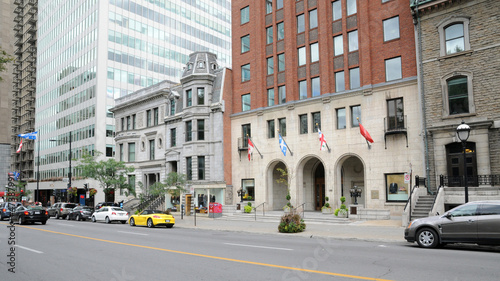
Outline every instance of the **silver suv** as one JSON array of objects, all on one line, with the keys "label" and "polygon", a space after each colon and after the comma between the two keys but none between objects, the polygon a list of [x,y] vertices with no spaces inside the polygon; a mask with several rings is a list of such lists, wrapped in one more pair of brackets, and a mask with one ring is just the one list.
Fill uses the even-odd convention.
[{"label": "silver suv", "polygon": [[72,209],[76,207],[76,204],[72,203],[55,203],[55,204],[51,206],[48,210],[49,216],[52,217],[52,215],[56,219],[62,218],[65,219],[66,217]]}]

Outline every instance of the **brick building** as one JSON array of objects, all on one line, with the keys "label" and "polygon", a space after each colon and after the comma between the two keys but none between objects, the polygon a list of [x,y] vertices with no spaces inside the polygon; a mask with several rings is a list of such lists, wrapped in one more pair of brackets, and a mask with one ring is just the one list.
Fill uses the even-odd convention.
[{"label": "brick building", "polygon": [[[257,204],[265,203],[265,209],[280,210],[286,203],[286,193],[290,192],[292,204],[310,210],[320,210],[328,196],[333,207],[340,205],[340,196],[347,196],[347,204],[353,207],[359,201],[358,208],[351,209],[361,217],[384,217],[401,214],[408,197],[409,183],[404,181],[404,173],[424,174],[423,158],[421,106],[418,95],[414,29],[409,3],[405,0],[383,1],[340,0],[336,1],[294,1],[272,0],[250,1],[232,1],[233,87],[232,143],[233,183],[236,189],[240,189],[245,198]],[[374,143],[369,145],[360,133],[360,122],[374,138]],[[288,171],[288,185],[275,182],[279,177],[278,167]],[[327,141],[328,149],[320,152],[319,128]],[[249,136],[255,147],[250,162],[247,158]],[[361,188],[361,196],[357,198],[349,196],[353,187]],[[281,152],[279,142],[280,137],[287,142],[287,154]]]}]

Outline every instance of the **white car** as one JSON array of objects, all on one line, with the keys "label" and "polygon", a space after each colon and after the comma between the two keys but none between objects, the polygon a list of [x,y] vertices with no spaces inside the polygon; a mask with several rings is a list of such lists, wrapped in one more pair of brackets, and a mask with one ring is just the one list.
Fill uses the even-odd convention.
[{"label": "white car", "polygon": [[101,221],[105,221],[106,223],[110,223],[114,221],[120,221],[123,225],[127,222],[129,215],[128,217],[128,212],[124,211],[122,208],[116,207],[105,206],[94,212],[91,217],[92,222]]}]

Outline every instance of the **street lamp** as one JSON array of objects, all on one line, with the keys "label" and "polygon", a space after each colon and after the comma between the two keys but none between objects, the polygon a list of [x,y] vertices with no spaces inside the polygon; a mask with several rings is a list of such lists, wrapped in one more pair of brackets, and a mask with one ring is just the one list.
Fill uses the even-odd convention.
[{"label": "street lamp", "polygon": [[358,186],[354,186],[354,187],[350,189],[350,193],[351,197],[354,197],[355,199],[354,205],[355,205],[359,204],[357,202],[357,197],[360,197],[362,192],[362,189],[357,187]]},{"label": "street lamp", "polygon": [[466,144],[470,134],[470,126],[468,126],[463,120],[462,123],[456,128],[458,138],[461,140],[463,148],[463,152],[464,172],[464,179],[465,199],[465,203],[469,202],[468,201],[468,188],[467,173],[466,152]]},{"label": "street lamp", "polygon": [[[72,142],[72,133],[73,132],[69,131],[69,142],[68,140],[69,146],[69,164],[68,181],[68,188],[71,187],[72,173],[71,158],[72,160],[72,150],[71,146]],[[50,141],[53,141],[58,142],[62,140],[60,140],[50,139]]]}]

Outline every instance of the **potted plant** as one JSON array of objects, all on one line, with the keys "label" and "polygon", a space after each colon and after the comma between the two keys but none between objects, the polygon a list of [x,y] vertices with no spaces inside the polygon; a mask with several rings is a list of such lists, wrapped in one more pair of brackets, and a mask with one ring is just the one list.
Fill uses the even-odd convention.
[{"label": "potted plant", "polygon": [[287,214],[288,214],[292,212],[293,206],[290,202],[291,198],[290,194],[289,193],[288,191],[286,198],[286,199],[288,202],[287,203],[283,208],[283,209],[286,215]]},{"label": "potted plant", "polygon": [[251,213],[253,208],[252,207],[252,203],[250,202],[249,201],[245,207],[244,205],[244,212],[247,213]]},{"label": "potted plant", "polygon": [[348,210],[345,204],[344,204],[346,199],[343,195],[340,199],[341,203],[340,208],[337,208],[335,211],[335,216],[343,218],[347,218]]},{"label": "potted plant", "polygon": [[323,214],[333,214],[332,209],[329,203],[328,204],[329,198],[330,197],[325,197],[325,204],[322,208],[322,210],[321,208]]}]

